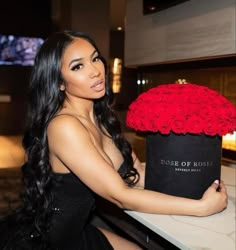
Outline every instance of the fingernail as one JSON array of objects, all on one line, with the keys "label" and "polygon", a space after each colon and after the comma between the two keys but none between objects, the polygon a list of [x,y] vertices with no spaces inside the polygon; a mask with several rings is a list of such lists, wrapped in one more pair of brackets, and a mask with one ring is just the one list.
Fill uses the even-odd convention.
[{"label": "fingernail", "polygon": [[214,182],[215,184],[219,184],[219,180],[215,180]]}]

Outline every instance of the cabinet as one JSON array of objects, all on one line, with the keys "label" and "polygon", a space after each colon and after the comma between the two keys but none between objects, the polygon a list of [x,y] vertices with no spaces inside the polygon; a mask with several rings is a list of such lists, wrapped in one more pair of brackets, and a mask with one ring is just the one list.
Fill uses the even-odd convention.
[{"label": "cabinet", "polygon": [[174,83],[178,79],[186,79],[187,82],[189,82],[206,86],[217,91],[223,95],[229,100],[236,105],[236,67],[227,67],[223,68],[218,68],[191,69],[171,70],[163,70],[165,71],[160,70],[153,72],[142,72],[142,79],[144,79],[146,83],[142,88],[142,92],[143,91],[161,84]]}]

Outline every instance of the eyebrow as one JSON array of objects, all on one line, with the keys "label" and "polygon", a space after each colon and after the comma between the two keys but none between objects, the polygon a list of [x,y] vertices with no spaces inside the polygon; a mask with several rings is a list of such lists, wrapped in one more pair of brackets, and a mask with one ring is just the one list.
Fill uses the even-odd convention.
[{"label": "eyebrow", "polygon": [[[83,60],[83,58],[76,58],[72,60],[71,60],[69,64],[69,68],[71,65],[72,64],[74,64],[72,63],[77,62]],[[92,57],[97,53],[99,52],[95,49],[91,55],[90,57]]]}]

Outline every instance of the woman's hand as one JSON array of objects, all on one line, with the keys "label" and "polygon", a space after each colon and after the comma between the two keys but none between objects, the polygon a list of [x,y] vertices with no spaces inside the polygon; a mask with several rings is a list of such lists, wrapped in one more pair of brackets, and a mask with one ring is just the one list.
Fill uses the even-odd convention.
[{"label": "woman's hand", "polygon": [[200,201],[202,203],[203,207],[202,212],[201,210],[199,216],[207,216],[216,213],[220,212],[227,207],[227,195],[226,188],[222,180],[219,184],[219,182],[217,179],[205,192],[202,197]]}]

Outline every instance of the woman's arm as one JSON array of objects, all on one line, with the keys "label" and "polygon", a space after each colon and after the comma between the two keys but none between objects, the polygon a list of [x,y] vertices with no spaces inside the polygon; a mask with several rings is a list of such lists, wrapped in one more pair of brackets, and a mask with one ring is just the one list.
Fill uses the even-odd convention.
[{"label": "woman's arm", "polygon": [[201,200],[195,200],[167,195],[158,192],[127,187],[122,179],[112,165],[103,156],[100,149],[92,139],[90,134],[78,120],[72,117],[67,117],[63,116],[55,119],[49,124],[48,131],[48,139],[50,149],[67,168],[75,174],[93,191],[104,198],[114,203],[120,207],[126,209],[149,213],[174,214],[204,216],[222,211],[226,207],[227,197],[225,187],[221,183],[221,192],[216,191],[218,185],[214,184],[208,189]]}]

